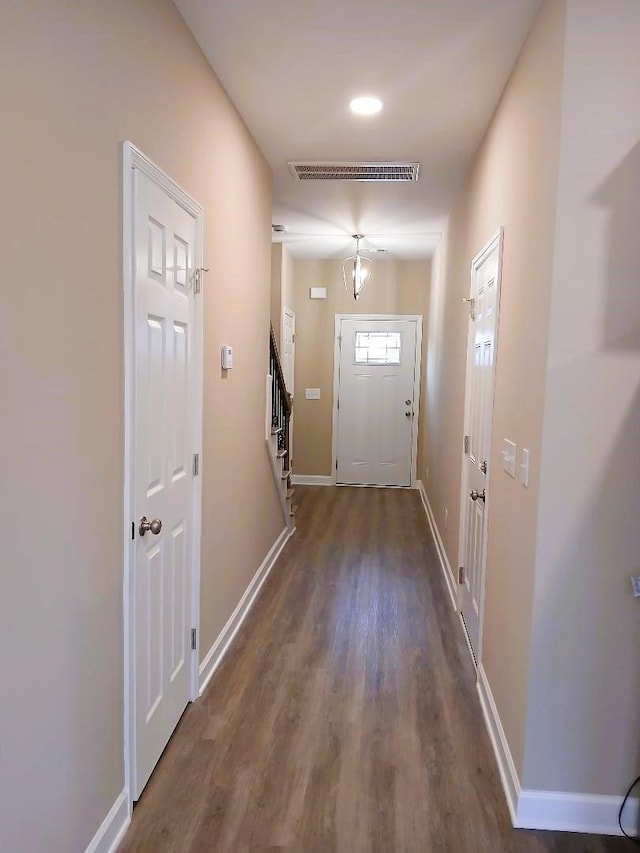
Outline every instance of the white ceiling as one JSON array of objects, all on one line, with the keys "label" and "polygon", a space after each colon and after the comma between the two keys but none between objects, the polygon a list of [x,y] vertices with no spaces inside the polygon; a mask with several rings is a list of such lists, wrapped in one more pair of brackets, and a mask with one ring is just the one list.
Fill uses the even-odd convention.
[{"label": "white ceiling", "polygon": [[[283,238],[297,257],[343,257],[354,245],[349,236],[357,231],[367,235],[369,246],[387,248],[393,257],[414,258],[429,256],[472,156],[481,141],[541,0],[312,0],[174,0],[215,71],[274,171],[274,221],[288,226]],[[416,184],[297,182],[288,170],[287,160],[420,161],[420,179]],[[384,100],[385,108],[377,117],[358,118],[350,113],[348,102],[358,94],[375,94]]]}]

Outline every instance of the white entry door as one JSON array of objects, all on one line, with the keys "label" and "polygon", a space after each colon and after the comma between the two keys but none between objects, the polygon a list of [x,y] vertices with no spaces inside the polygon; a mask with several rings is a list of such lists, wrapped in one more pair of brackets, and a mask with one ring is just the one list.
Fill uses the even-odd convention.
[{"label": "white entry door", "polygon": [[338,389],[336,407],[336,483],[341,484],[392,486],[411,486],[417,425],[419,377],[419,320],[399,318],[339,318],[338,331],[339,372],[337,379]]},{"label": "white entry door", "polygon": [[194,441],[196,360],[194,342],[194,269],[196,262],[196,219],[143,172],[133,168],[133,379],[133,535],[132,596],[133,738],[132,797],[137,800],[190,698],[192,562],[194,555]]},{"label": "white entry door", "polygon": [[465,403],[465,434],[462,469],[461,547],[463,574],[460,595],[460,610],[470,643],[478,661],[480,658],[481,629],[487,542],[487,509],[489,501],[488,489],[491,464],[491,450],[493,407],[502,243],[501,232],[472,262],[472,274]]}]

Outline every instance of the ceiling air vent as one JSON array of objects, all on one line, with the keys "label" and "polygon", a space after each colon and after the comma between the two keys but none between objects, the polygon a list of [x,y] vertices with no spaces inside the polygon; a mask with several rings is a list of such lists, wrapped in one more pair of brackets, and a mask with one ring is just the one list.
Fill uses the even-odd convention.
[{"label": "ceiling air vent", "polygon": [[387,182],[414,182],[418,180],[419,174],[419,163],[386,162],[382,163],[332,162],[303,162],[295,161],[288,164],[294,177],[302,181],[364,181]]}]

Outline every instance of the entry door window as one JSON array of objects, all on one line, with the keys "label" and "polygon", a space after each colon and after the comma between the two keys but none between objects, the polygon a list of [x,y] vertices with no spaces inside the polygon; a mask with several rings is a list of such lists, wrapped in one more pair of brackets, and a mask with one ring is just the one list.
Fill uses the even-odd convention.
[{"label": "entry door window", "polygon": [[355,335],[355,364],[384,365],[401,365],[401,349],[402,333],[393,331],[357,331]]}]

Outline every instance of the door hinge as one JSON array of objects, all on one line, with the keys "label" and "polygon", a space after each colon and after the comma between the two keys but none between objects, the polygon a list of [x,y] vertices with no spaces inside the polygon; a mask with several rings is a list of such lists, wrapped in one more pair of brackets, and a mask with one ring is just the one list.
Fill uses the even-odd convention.
[{"label": "door hinge", "polygon": [[198,267],[194,272],[194,294],[200,294],[201,290],[201,271]]},{"label": "door hinge", "polygon": [[135,522],[132,521],[131,524],[131,538],[134,542],[135,538]]},{"label": "door hinge", "polygon": [[196,650],[197,646],[197,629],[192,627],[191,632],[191,648],[192,650]]},{"label": "door hinge", "polygon": [[193,476],[199,476],[199,455],[198,453],[194,453],[193,464]]},{"label": "door hinge", "polygon": [[339,399],[337,401],[337,410],[339,411],[340,408]]},{"label": "door hinge", "polygon": [[337,472],[338,468],[338,461],[336,457],[335,465],[335,469]]},{"label": "door hinge", "polygon": [[465,571],[463,566],[459,566],[458,580],[459,584],[463,584],[465,579]]},{"label": "door hinge", "polygon": [[470,450],[470,440],[471,436],[469,435],[465,435],[464,438],[464,453],[469,456]]},{"label": "door hinge", "polygon": [[487,472],[487,462],[486,460],[482,462],[481,462],[479,467],[481,472],[484,474],[488,473]]}]

